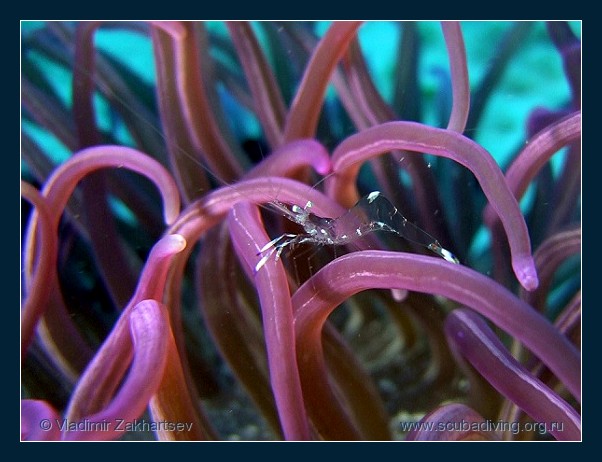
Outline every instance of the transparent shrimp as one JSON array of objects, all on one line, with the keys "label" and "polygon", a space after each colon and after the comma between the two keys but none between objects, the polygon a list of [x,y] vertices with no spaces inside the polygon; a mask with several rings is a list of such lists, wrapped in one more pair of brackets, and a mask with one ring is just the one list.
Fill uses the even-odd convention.
[{"label": "transparent shrimp", "polygon": [[272,201],[271,206],[282,213],[285,217],[303,227],[304,232],[299,234],[286,233],[270,241],[257,253],[262,256],[255,268],[255,272],[259,271],[274,254],[276,262],[285,248],[305,243],[311,243],[319,245],[344,245],[352,242],[371,232],[378,231],[384,231],[393,233],[411,242],[425,247],[450,262],[458,264],[459,261],[455,255],[443,247],[436,239],[420,228],[408,221],[390,201],[379,192],[375,191],[363,197],[349,210],[338,218],[326,218],[315,215],[310,211],[313,204],[308,201],[304,208],[296,205],[290,207],[278,201]]}]

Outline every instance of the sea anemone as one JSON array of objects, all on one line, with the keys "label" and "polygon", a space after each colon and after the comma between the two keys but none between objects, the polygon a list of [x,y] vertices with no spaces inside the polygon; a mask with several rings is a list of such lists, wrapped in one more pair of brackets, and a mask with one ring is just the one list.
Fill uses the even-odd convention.
[{"label": "sea anemone", "polygon": [[[279,22],[22,23],[22,183],[21,436],[23,440],[159,439],[164,440],[358,440],[581,439],[580,276],[581,224],[580,23],[369,23],[349,22],[323,23]],[[392,204],[388,216],[371,204],[376,190]],[[460,261],[435,255],[432,248],[443,248]],[[336,235],[334,246],[313,232]],[[346,233],[344,223],[360,223]],[[310,230],[307,215],[319,226]]]}]

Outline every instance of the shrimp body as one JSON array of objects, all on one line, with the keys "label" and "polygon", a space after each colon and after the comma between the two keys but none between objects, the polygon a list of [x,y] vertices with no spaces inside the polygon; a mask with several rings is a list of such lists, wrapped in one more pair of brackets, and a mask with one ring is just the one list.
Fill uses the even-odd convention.
[{"label": "shrimp body", "polygon": [[375,191],[363,197],[350,209],[338,218],[327,218],[316,215],[311,212],[313,204],[308,201],[304,208],[297,205],[288,206],[278,201],[274,201],[271,206],[282,213],[289,220],[298,224],[303,227],[304,232],[299,234],[286,233],[270,241],[257,253],[262,256],[255,268],[257,273],[274,253],[276,262],[280,257],[282,252],[286,247],[306,243],[311,243],[319,245],[343,245],[348,244],[371,232],[378,231],[390,232],[429,249],[446,260],[456,264],[460,261],[449,251],[443,248],[436,239],[417,226],[407,220],[391,202],[379,192]]}]

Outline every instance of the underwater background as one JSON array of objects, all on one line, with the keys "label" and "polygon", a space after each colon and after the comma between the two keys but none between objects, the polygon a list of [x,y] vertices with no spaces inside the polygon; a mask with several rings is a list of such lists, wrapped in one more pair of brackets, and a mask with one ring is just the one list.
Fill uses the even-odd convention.
[{"label": "underwater background", "polygon": [[[217,190],[236,190],[243,173],[269,160],[271,154],[296,139],[286,138],[290,113],[300,99],[313,54],[332,28],[333,23],[254,23],[238,29],[216,21],[181,28],[197,40],[192,51],[178,52],[176,27],[135,23],[107,23],[87,33],[85,23],[21,22],[22,130],[21,178],[48,197],[53,173],[81,150],[102,144],[134,148],[150,156],[174,175],[184,208],[168,230],[184,229],[197,203],[200,216]],[[347,372],[330,365],[329,379],[342,416],[351,414],[349,434],[323,431],[331,419],[309,409],[310,433],[287,431],[278,391],[273,397],[275,353],[266,333],[263,293],[244,266],[232,222],[207,232],[185,260],[163,271],[181,271],[180,315],[170,320],[183,366],[183,382],[189,391],[201,430],[197,437],[231,440],[301,439],[309,434],[318,439],[403,439],[411,435],[398,422],[417,422],[455,402],[492,421],[538,421],[512,399],[513,394],[489,379],[451,339],[452,312],[464,313],[465,303],[442,295],[434,281],[432,293],[397,294],[380,288],[354,296],[329,317],[330,354],[348,362]],[[562,347],[580,352],[580,251],[580,179],[567,181],[581,171],[572,134],[518,199],[534,252],[562,232],[577,243],[554,261],[543,291],[532,296],[513,275],[506,243],[500,244],[488,223],[483,181],[426,148],[421,158],[429,172],[403,167],[404,154],[396,157],[401,167],[362,167],[356,184],[362,194],[383,186],[383,176],[400,194],[392,200],[402,213],[458,255],[462,264],[527,305],[550,324],[573,314],[566,330],[555,327],[571,344]],[[76,190],[56,228],[56,282],[45,281],[52,291],[59,287],[61,302],[40,294],[38,321],[48,304],[63,304],[100,370],[120,361],[119,356],[101,349],[143,276],[154,247],[168,235],[161,219],[161,199],[150,182],[120,171],[105,185]],[[533,138],[551,127],[580,112],[574,76],[581,64],[567,60],[564,47],[580,44],[581,23],[507,22],[461,22],[471,100],[462,135],[489,152],[504,174]],[[340,85],[324,82],[323,105],[312,136],[328,153],[335,152],[356,134],[392,120],[411,121],[446,131],[454,103],[450,54],[439,22],[367,22],[357,29],[358,44],[338,68]],[[94,416],[110,403],[123,377],[108,388],[102,399],[79,391],[90,372],[61,353],[70,341],[49,343],[52,332],[32,336],[24,347],[22,326],[22,402],[45,402],[54,414],[82,419],[86,412],[73,410],[84,399]],[[177,77],[179,59],[201,63],[208,110],[196,118],[224,134],[215,144],[232,147],[232,161],[224,165],[196,133],[178,138],[195,106],[177,102],[178,91],[194,93]],[[553,402],[557,392],[563,401],[562,411],[573,425],[580,405],[555,374],[517,341],[516,334],[494,322],[488,326],[503,347],[546,388],[542,393]],[[318,270],[346,251],[304,248],[281,254],[292,293],[316,279]],[[23,302],[37,293],[33,280],[42,249],[38,244],[30,199],[22,201]],[[281,117],[272,136],[258,106],[249,68],[272,86],[273,113]],[[546,431],[472,432],[483,438],[524,439],[559,438]],[[327,192],[329,172],[311,175],[294,170],[283,176]],[[102,229],[92,229],[110,218],[121,250],[96,248]],[[299,231],[265,210],[262,215],[270,237]],[[374,401],[382,423],[361,424],[356,401]],[[240,304],[236,327],[226,332],[218,315],[231,304]],[[378,236],[381,247],[426,255],[423,248]],[[87,88],[91,101],[84,121],[77,119],[76,97],[77,88]],[[137,431],[105,437],[128,439],[171,439],[160,432]],[[365,379],[373,383],[356,392],[341,383]],[[138,417],[149,422],[161,414],[154,405]],[[158,289],[157,301],[167,302],[171,283],[167,279],[165,293]],[[542,410],[550,405],[541,397],[533,400]],[[420,180],[425,179],[423,193],[434,198],[420,199]],[[89,58],[73,61],[78,48]],[[554,206],[567,211],[559,218],[554,215]],[[439,204],[434,210],[424,210],[424,204]],[[96,220],[85,217],[104,209]],[[349,110],[348,101],[355,102],[357,113]],[[95,63],[96,67],[82,68],[78,63]],[[570,201],[562,204],[563,186]],[[219,299],[226,290],[234,299]],[[370,424],[383,431],[369,433]],[[165,37],[173,32],[173,44]]]}]

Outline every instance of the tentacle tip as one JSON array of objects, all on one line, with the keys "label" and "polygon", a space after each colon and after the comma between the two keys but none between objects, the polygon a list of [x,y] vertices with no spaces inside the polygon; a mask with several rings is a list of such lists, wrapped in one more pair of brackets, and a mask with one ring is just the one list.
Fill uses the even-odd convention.
[{"label": "tentacle tip", "polygon": [[539,282],[533,259],[530,257],[527,259],[525,259],[517,264],[513,265],[515,273],[518,279],[521,284],[527,291],[531,291],[535,290],[539,286]]},{"label": "tentacle tip", "polygon": [[163,212],[164,222],[169,226],[173,224],[178,218],[180,214],[180,210],[182,205],[181,199],[177,188],[174,184],[161,188],[161,192],[163,197]]},{"label": "tentacle tip", "polygon": [[169,253],[174,253],[172,254],[178,253],[185,249],[187,242],[183,236],[179,234],[172,234],[165,237],[165,243],[169,249]]},{"label": "tentacle tip", "polygon": [[180,251],[184,250],[187,244],[187,242],[183,235],[178,234],[174,234],[170,236],[172,237],[172,239],[174,242],[174,246],[177,247],[178,251]]},{"label": "tentacle tip", "polygon": [[536,275],[531,275],[533,276],[524,277],[521,281],[521,285],[528,291],[533,291],[537,289],[539,285],[539,281]]},{"label": "tentacle tip", "polygon": [[330,161],[330,158],[327,158],[318,163],[314,166],[317,173],[324,176],[332,173],[332,165]]},{"label": "tentacle tip", "polygon": [[179,203],[178,205],[171,208],[166,208],[164,212],[164,222],[169,226],[173,224],[177,219],[179,215]]},{"label": "tentacle tip", "polygon": [[398,302],[402,302],[407,298],[409,293],[408,290],[404,289],[391,289],[391,294],[394,300]]}]

